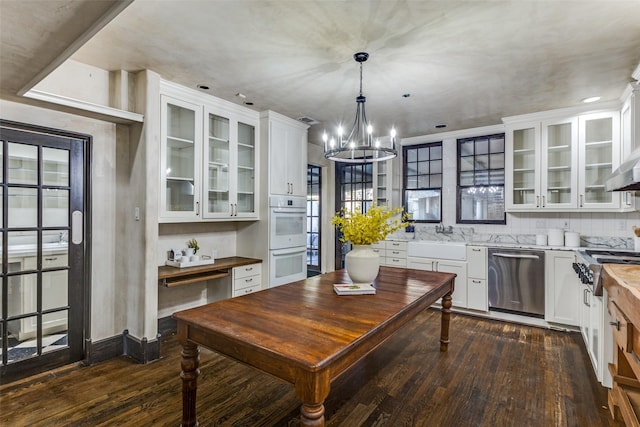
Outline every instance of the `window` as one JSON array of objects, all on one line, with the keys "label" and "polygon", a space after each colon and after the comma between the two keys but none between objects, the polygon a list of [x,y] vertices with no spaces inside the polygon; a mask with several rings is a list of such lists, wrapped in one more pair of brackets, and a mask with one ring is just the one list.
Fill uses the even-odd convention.
[{"label": "window", "polygon": [[320,243],[321,221],[320,201],[321,187],[321,168],[317,166],[308,165],[307,174],[307,269],[311,271],[320,271]]},{"label": "window", "polygon": [[441,222],[441,212],[442,202],[441,198],[442,180],[442,142],[403,147],[404,168],[403,173],[404,204],[406,212],[412,216],[413,221],[420,222]]},{"label": "window", "polygon": [[457,198],[457,223],[506,224],[506,216],[504,204],[505,154],[504,134],[467,138],[458,140],[458,175]]}]

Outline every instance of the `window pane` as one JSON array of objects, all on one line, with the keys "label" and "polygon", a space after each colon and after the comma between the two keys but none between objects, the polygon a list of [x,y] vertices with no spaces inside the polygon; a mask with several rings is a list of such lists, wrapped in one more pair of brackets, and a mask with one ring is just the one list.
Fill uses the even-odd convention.
[{"label": "window pane", "polygon": [[442,159],[442,149],[441,145],[433,145],[435,146],[431,146],[430,149],[431,160]]},{"label": "window pane", "polygon": [[415,149],[408,149],[406,153],[406,161],[409,162],[416,162],[417,160],[417,150]]},{"label": "window pane", "polygon": [[476,140],[476,150],[475,154],[478,155],[483,155],[488,153],[489,147],[489,143],[488,139],[480,139]]},{"label": "window pane", "polygon": [[504,157],[504,153],[499,153],[497,154],[491,154],[490,157],[490,168],[493,169],[504,169],[505,165]]},{"label": "window pane", "polygon": [[418,174],[421,175],[425,175],[429,173],[429,162],[427,161],[423,161],[425,162],[420,162],[418,165]]},{"label": "window pane", "polygon": [[473,156],[468,156],[466,157],[461,157],[460,160],[460,170],[463,171],[469,171],[474,169],[474,165],[473,163],[474,159]]},{"label": "window pane", "polygon": [[470,141],[466,141],[461,143],[460,148],[460,155],[463,156],[473,156],[474,152],[474,142],[475,141],[471,140]]},{"label": "window pane", "polygon": [[431,161],[430,164],[430,173],[433,174],[441,174],[442,172],[442,162],[441,160],[437,160],[435,161]]},{"label": "window pane", "polygon": [[505,152],[504,145],[504,138],[491,138],[490,143],[490,149],[491,153]]},{"label": "window pane", "polygon": [[418,188],[427,188],[431,187],[429,175],[422,175],[418,177]]},{"label": "window pane", "polygon": [[441,194],[440,190],[419,190],[417,191],[407,191],[405,197],[407,213],[412,214],[413,220],[432,221],[440,221],[441,217],[440,213],[441,199]]},{"label": "window pane", "polygon": [[463,186],[469,186],[474,185],[474,176],[473,172],[460,172],[460,185]]},{"label": "window pane", "polygon": [[440,174],[434,174],[436,175],[431,175],[430,183],[430,187],[434,188],[438,188],[442,187],[442,175]]},{"label": "window pane", "polygon": [[489,165],[489,157],[486,155],[479,155],[475,157],[475,170],[479,170],[488,169]]},{"label": "window pane", "polygon": [[422,161],[429,160],[429,148],[427,147],[422,148],[418,149],[418,161]]},{"label": "window pane", "polygon": [[416,175],[418,172],[418,163],[408,163],[407,166],[407,174],[410,175]]}]

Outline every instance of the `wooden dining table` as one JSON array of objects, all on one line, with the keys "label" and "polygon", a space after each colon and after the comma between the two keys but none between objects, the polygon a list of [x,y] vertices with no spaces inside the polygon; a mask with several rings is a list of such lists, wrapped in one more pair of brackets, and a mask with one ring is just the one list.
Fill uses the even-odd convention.
[{"label": "wooden dining table", "polygon": [[377,294],[338,296],[333,290],[333,284],[351,283],[345,270],[340,270],[250,294],[178,312],[173,315],[177,322],[177,336],[182,348],[181,369],[183,406],[182,411],[182,426],[197,426],[196,409],[197,380],[199,373],[199,345],[207,348],[292,384],[301,403],[301,426],[324,426],[324,402],[329,394],[331,382],[382,343],[401,327],[441,298],[441,324],[440,351],[446,351],[449,341],[449,325],[455,274],[388,267],[383,266],[374,282]]}]

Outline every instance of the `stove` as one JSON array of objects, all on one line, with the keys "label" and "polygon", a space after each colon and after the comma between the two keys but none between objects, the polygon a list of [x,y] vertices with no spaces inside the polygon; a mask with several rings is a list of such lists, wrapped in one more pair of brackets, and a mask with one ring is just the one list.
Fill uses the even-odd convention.
[{"label": "stove", "polygon": [[640,265],[640,253],[628,251],[621,251],[602,249],[585,249],[576,251],[581,259],[573,264],[573,268],[579,277],[582,283],[592,285],[594,295],[598,296],[602,296],[602,281],[600,275],[603,265],[608,263],[623,264]]}]

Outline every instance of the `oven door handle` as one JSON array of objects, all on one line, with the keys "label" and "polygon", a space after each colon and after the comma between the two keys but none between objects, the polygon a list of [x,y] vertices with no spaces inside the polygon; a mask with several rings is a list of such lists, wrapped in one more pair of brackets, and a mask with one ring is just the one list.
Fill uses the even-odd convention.
[{"label": "oven door handle", "polygon": [[293,208],[277,209],[272,209],[273,214],[274,213],[283,213],[287,214],[300,213],[306,213],[306,209],[302,208]]},{"label": "oven door handle", "polygon": [[533,259],[539,259],[539,255],[522,254],[518,254],[498,253],[493,253],[492,255],[496,257],[511,258]]},{"label": "oven door handle", "polygon": [[301,247],[303,248],[294,248],[286,249],[272,250],[270,251],[273,256],[283,256],[297,254],[306,252],[306,247]]}]

